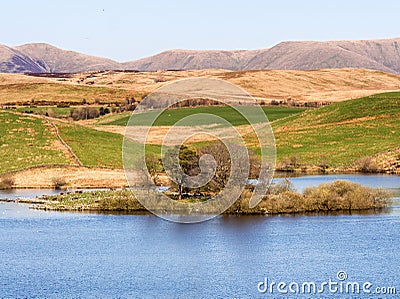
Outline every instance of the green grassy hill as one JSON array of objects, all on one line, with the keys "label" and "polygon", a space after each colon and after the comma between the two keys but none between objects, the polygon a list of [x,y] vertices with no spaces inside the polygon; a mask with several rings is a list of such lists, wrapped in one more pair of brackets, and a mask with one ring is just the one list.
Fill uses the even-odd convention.
[{"label": "green grassy hill", "polygon": [[20,169],[25,167],[43,164],[70,164],[64,153],[56,147],[57,137],[51,133],[50,128],[42,119],[36,118],[26,115],[19,115],[6,112],[0,112],[0,155],[2,158],[0,161],[0,173]]},{"label": "green grassy hill", "polygon": [[[8,112],[0,111],[0,154],[2,158],[0,161],[0,174],[10,171],[38,165],[45,165],[58,164],[69,165],[74,163],[70,160],[66,156],[64,147],[58,140],[53,128],[43,119],[27,115],[22,115]],[[80,125],[56,122],[60,135],[63,139],[71,148],[85,166],[105,166],[118,168],[122,168],[121,150],[123,137],[117,134],[99,131],[86,127]]]},{"label": "green grassy hill", "polygon": [[[268,116],[271,120],[279,119],[272,123],[277,147],[278,163],[283,163],[288,159],[300,165],[319,165],[324,164],[334,167],[347,167],[361,158],[396,148],[400,146],[400,92],[380,94],[368,97],[336,103],[319,109],[311,110],[289,110],[277,107],[266,107]],[[0,162],[0,173],[36,165],[47,164],[72,164],[57,142],[57,137],[46,122],[42,119],[28,115],[24,115],[0,111],[0,154],[2,158]],[[121,151],[123,136],[113,133],[99,131],[74,123],[56,122],[60,135],[72,149],[84,165],[116,167],[121,169],[122,165]],[[168,110],[158,121],[157,125],[168,125],[174,122],[180,117],[186,116],[193,112],[212,112],[226,118],[235,125],[243,124],[244,119],[235,115],[226,107],[203,107]],[[127,115],[113,120],[114,124],[124,125],[127,120]],[[155,153],[159,151],[158,146],[152,146],[151,150]]]},{"label": "green grassy hill", "polygon": [[[65,154],[65,148],[59,141],[52,127],[42,118],[32,116],[0,111],[0,154],[2,158],[0,161],[0,174],[11,171],[25,168],[30,166],[59,164],[70,165],[74,163]],[[57,121],[55,123],[62,138],[70,147],[82,163],[86,166],[104,166],[116,168],[122,168],[122,149],[123,135],[100,131],[74,123],[68,123]],[[158,146],[149,146],[151,152],[158,152]]]},{"label": "green grassy hill", "polygon": [[282,162],[286,158],[290,157],[302,164],[317,164],[326,163],[330,166],[338,167],[352,164],[358,159],[400,146],[400,92],[392,92],[337,103],[314,110],[310,110],[283,120],[278,120],[273,125],[277,148],[278,162]]}]

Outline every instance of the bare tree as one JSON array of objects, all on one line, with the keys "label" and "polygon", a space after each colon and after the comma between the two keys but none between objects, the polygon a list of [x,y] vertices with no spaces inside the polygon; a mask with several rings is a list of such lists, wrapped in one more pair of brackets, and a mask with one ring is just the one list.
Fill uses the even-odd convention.
[{"label": "bare tree", "polygon": [[188,188],[186,186],[185,188],[187,176],[193,176],[198,174],[200,170],[199,167],[199,157],[196,152],[190,149],[186,146],[182,145],[179,149],[179,164],[176,163],[174,155],[175,150],[169,150],[166,154],[165,158],[166,166],[170,170],[170,174],[172,179],[172,188],[177,189],[178,193],[178,200],[181,200],[183,195],[188,192]]}]

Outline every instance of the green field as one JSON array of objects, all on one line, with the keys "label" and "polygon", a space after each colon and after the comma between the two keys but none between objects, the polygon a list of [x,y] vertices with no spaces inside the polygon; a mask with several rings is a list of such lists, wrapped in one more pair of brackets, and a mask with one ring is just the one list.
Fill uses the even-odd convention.
[{"label": "green field", "polygon": [[118,168],[122,168],[122,163],[121,152],[123,136],[116,134],[107,132],[99,131],[76,124],[71,124],[59,123],[58,126],[60,135],[71,148],[85,166],[105,166]]},{"label": "green field", "polygon": [[[205,107],[188,108],[174,109],[170,109],[163,112],[155,121],[154,126],[172,126],[178,121],[190,115],[203,113],[216,115],[227,120],[231,125],[236,126],[248,124],[248,121],[239,113],[234,108],[227,106],[220,107],[212,106]],[[268,118],[269,121],[274,121],[291,115],[300,113],[306,110],[305,108],[292,108],[282,107],[264,106],[262,108]],[[160,112],[156,111],[152,111],[144,113],[139,113],[135,115],[135,124],[146,125],[150,125],[149,120],[153,119]],[[131,115],[124,115],[119,118],[113,117],[115,118],[106,123],[104,118],[101,123],[105,125],[111,125],[126,126]],[[197,120],[195,125],[205,125],[210,124],[208,116]],[[254,114],[256,108],[252,107],[242,107],[246,114]],[[260,118],[255,120],[255,122],[265,120]]]},{"label": "green field", "polygon": [[278,162],[288,157],[294,157],[298,163],[317,165],[323,163],[336,167],[349,165],[358,159],[400,146],[400,92],[380,94],[368,97],[336,103],[319,109],[307,111],[301,115],[296,115],[288,119],[277,121],[273,125],[277,148]]},{"label": "green field", "polygon": [[0,164],[0,173],[23,168],[25,167],[44,164],[70,164],[61,150],[54,149],[52,145],[58,139],[51,134],[48,127],[44,125],[43,120],[34,117],[18,115],[6,112],[0,112],[0,154],[2,158]]},{"label": "green field", "polygon": [[[58,125],[60,135],[63,139],[71,148],[85,166],[104,166],[116,168],[122,168],[122,151],[123,137],[122,135],[108,132],[100,131],[76,124],[71,124],[59,123]],[[149,153],[157,154],[161,152],[161,147],[157,145],[147,145],[145,150]],[[140,144],[132,142],[129,149],[134,156],[135,147]]]}]

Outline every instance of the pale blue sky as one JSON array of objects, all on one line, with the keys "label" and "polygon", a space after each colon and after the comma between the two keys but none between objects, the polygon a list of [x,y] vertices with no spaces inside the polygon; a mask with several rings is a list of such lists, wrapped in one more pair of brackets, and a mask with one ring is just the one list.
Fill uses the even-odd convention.
[{"label": "pale blue sky", "polygon": [[103,0],[89,1],[54,1],[34,0],[36,1],[9,1],[1,3],[0,34],[0,43],[13,46],[31,42],[46,42],[62,48],[110,58],[119,61],[131,60],[155,54],[165,50],[178,48],[193,49],[249,49],[266,48],[286,40],[317,40],[362,39],[400,37],[400,1],[395,0],[389,1],[366,0],[298,1],[281,0],[271,1],[224,1],[212,0],[190,1],[134,1]]}]

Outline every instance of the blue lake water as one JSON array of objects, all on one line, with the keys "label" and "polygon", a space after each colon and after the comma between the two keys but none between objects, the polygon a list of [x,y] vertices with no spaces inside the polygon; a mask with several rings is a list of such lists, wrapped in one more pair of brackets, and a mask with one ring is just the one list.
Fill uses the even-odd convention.
[{"label": "blue lake water", "polygon": [[319,175],[311,176],[295,177],[290,179],[293,183],[295,188],[300,192],[304,190],[304,188],[330,182],[337,180],[347,180],[352,182],[357,183],[371,187],[377,188],[394,189],[400,189],[400,176],[386,175],[366,175],[348,174],[344,175],[342,174],[340,175]]},{"label": "blue lake water", "polygon": [[[30,210],[26,204],[0,203],[0,298],[344,298],[400,298],[400,208],[397,202],[389,211],[382,213],[324,216],[222,216],[200,224],[176,224],[148,215],[135,216],[49,212]],[[346,271],[347,277],[343,282],[371,283],[371,294],[363,293],[358,294],[332,293],[326,289],[320,294],[280,294],[275,287],[272,294],[258,292],[258,284],[263,281],[293,283],[314,282],[318,285],[327,281],[340,282],[336,276],[339,271]],[[370,185],[398,190],[400,177],[384,177],[380,176],[359,178],[355,176],[346,179],[371,180]],[[310,177],[293,179],[296,188],[317,183],[328,178],[319,176],[310,181]],[[375,291],[395,287],[397,295],[377,295]]]}]

